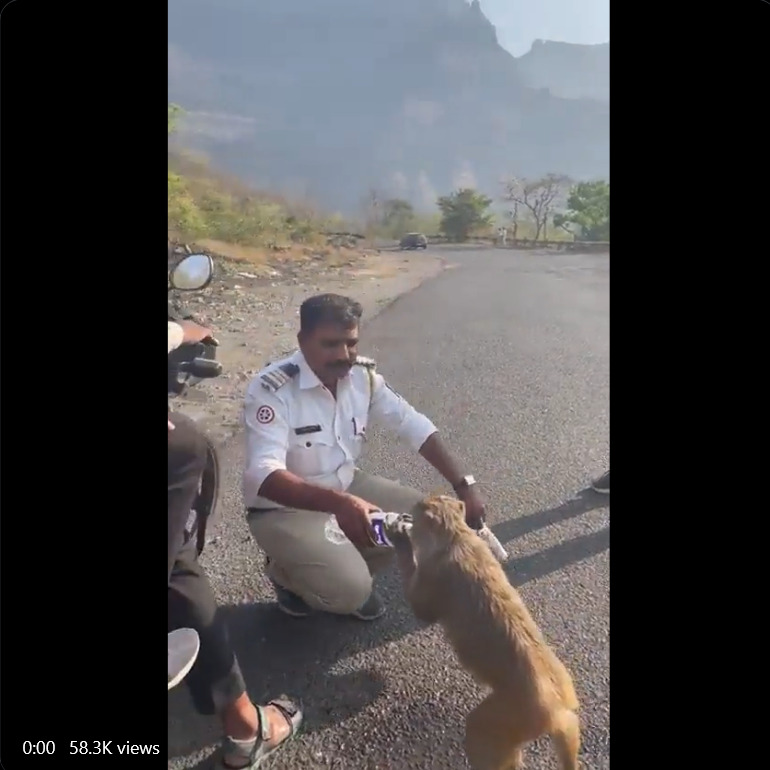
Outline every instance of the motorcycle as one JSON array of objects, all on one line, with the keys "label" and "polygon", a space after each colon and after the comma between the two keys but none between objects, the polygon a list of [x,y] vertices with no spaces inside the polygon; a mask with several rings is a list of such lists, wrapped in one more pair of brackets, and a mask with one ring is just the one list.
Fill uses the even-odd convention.
[{"label": "motorcycle", "polygon": [[[184,395],[188,389],[202,380],[217,377],[222,373],[222,365],[216,359],[216,348],[219,342],[213,337],[209,337],[198,343],[185,343],[168,354],[168,399]],[[207,436],[207,459],[187,528],[191,536],[195,534],[197,552],[200,556],[205,544],[207,527],[215,517],[219,498],[220,475],[220,461],[216,446]],[[176,290],[181,292],[200,291],[209,285],[214,275],[214,262],[208,254],[194,253],[183,257],[168,273],[168,291]],[[169,302],[168,321],[195,320],[192,313]],[[169,399],[169,412],[172,404]]]}]

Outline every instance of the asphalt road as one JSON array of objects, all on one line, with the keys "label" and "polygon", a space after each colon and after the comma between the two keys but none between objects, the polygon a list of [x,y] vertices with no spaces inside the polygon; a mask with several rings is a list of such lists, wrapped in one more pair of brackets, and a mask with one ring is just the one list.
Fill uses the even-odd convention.
[{"label": "asphalt road", "polygon": [[[591,478],[605,470],[609,460],[609,262],[607,255],[543,254],[489,250],[446,253],[457,266],[401,298],[364,327],[360,353],[378,358],[379,368],[396,390],[429,415],[481,484],[488,501],[490,525],[513,556],[507,570],[551,643],[572,671],[582,703],[583,767],[592,770],[609,769],[609,498],[585,490]],[[307,707],[304,733],[277,753],[270,770],[430,770],[467,768],[461,748],[464,717],[482,693],[459,667],[437,629],[420,628],[404,603],[395,570],[377,582],[388,603],[388,614],[375,623],[321,616],[297,621],[278,613],[262,571],[262,556],[250,538],[242,513],[239,489],[242,450],[238,437],[223,452],[228,473],[221,522],[204,558],[227,617],[252,697],[261,702],[284,691],[302,696]],[[169,767],[207,767],[218,735],[218,723],[194,714],[183,685],[169,694]],[[446,487],[434,471],[387,436],[371,435],[363,468],[430,491]],[[527,770],[558,767],[548,743],[541,740],[526,751]]]}]

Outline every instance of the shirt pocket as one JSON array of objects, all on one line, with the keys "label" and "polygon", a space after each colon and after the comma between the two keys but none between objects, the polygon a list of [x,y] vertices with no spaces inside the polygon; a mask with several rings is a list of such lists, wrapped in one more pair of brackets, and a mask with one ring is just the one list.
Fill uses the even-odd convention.
[{"label": "shirt pocket", "polygon": [[355,411],[351,423],[351,428],[354,444],[360,445],[367,440],[368,416],[368,410],[359,409]]},{"label": "shirt pocket", "polygon": [[329,474],[335,472],[339,464],[337,460],[340,453],[335,438],[330,431],[321,431],[297,436],[292,427],[292,432],[287,453],[287,469],[305,479]]}]

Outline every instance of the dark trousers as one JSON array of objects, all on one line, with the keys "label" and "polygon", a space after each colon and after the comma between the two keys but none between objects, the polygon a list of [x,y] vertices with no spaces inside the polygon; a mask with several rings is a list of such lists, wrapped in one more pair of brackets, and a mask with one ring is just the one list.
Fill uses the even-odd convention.
[{"label": "dark trousers", "polygon": [[194,628],[200,636],[200,648],[197,660],[185,680],[198,713],[209,715],[219,713],[245,692],[245,684],[223,620],[207,576],[197,558],[194,527],[189,526],[190,514],[206,459],[206,442],[194,421],[175,412],[169,418],[176,428],[168,433],[168,631],[184,627]]}]

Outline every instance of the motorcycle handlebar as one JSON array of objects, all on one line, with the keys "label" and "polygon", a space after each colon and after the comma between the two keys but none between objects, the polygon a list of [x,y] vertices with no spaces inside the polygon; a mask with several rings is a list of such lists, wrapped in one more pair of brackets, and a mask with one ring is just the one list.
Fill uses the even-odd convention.
[{"label": "motorcycle handlebar", "polygon": [[[216,359],[216,349],[218,342],[215,338],[211,337],[197,343],[185,343],[169,353],[167,366],[168,382],[168,393],[179,395],[197,379],[208,379],[217,377],[222,373],[223,367]],[[193,382],[188,382],[188,378],[193,378]]]},{"label": "motorcycle handlebar", "polygon": [[180,363],[176,368],[177,372],[185,373],[197,378],[212,378],[220,375],[223,369],[222,364],[215,360],[199,357],[197,357],[191,361]]}]

